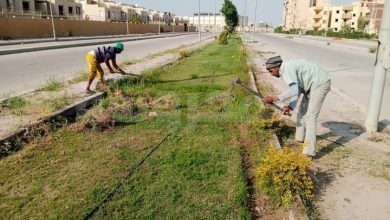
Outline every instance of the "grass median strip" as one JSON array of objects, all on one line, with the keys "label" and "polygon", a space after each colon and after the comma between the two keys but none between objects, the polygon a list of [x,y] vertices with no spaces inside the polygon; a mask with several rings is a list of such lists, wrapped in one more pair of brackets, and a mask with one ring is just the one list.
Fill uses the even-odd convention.
[{"label": "grass median strip", "polygon": [[[240,39],[233,37],[227,45],[219,45],[215,42],[168,67],[156,69],[147,73],[144,79],[126,78],[110,84],[108,98],[97,107],[106,110],[101,112],[113,111],[112,116],[104,118],[113,121],[118,125],[110,128],[106,126],[99,127],[100,119],[89,115],[82,129],[70,126],[54,131],[47,137],[36,140],[20,151],[0,161],[0,169],[8,171],[0,173],[0,214],[5,218],[81,218],[98,206],[91,217],[96,219],[111,218],[135,219],[142,218],[190,218],[247,219],[252,217],[248,208],[247,188],[242,164],[239,125],[248,123],[258,116],[256,99],[237,89],[231,97],[229,93],[232,78],[238,77],[245,79],[247,74],[246,57],[242,55]],[[138,167],[137,171],[130,176],[128,168],[139,164],[156,144],[168,133],[173,134]],[[122,184],[108,200],[104,199],[119,182]]]}]

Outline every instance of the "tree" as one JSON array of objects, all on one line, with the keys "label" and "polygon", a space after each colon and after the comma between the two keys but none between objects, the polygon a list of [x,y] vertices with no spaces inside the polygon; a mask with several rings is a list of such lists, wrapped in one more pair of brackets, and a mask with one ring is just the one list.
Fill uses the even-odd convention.
[{"label": "tree", "polygon": [[130,19],[130,22],[133,23],[142,23],[142,19],[141,18],[138,14],[134,14]]},{"label": "tree", "polygon": [[364,30],[369,23],[370,22],[366,19],[361,15],[360,15],[358,19],[358,30],[360,31],[364,31]]},{"label": "tree", "polygon": [[228,32],[230,33],[234,32],[235,29],[238,25],[239,21],[239,17],[236,6],[229,0],[224,0],[223,7],[222,5],[221,13],[224,15],[226,24],[228,27]]}]

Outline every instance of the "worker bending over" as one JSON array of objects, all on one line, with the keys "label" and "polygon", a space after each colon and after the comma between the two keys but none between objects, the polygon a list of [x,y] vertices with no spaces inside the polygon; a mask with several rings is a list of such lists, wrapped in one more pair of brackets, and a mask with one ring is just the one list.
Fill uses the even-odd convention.
[{"label": "worker bending over", "polygon": [[126,74],[125,73],[116,63],[116,54],[118,54],[122,52],[124,48],[123,44],[119,42],[117,43],[116,43],[114,47],[109,46],[107,47],[103,46],[89,52],[86,57],[88,66],[89,66],[89,76],[88,80],[87,89],[86,87],[87,92],[92,92],[90,89],[91,84],[95,78],[97,74],[102,86],[104,86],[105,85],[103,75],[104,77],[104,72],[100,64],[104,62],[107,66],[110,72],[111,73],[115,73],[111,66],[109,61],[111,60],[112,62],[113,67],[117,70],[122,74]]},{"label": "worker bending over", "polygon": [[300,104],[299,110],[297,116],[295,140],[304,144],[303,153],[312,157],[314,157],[316,153],[315,149],[316,143],[316,129],[317,119],[321,108],[327,94],[330,90],[331,81],[327,72],[319,65],[313,62],[301,59],[294,60],[283,62],[280,56],[276,56],[266,61],[266,68],[273,77],[282,77],[289,87],[286,91],[277,96],[264,97],[263,102],[272,103],[278,101],[283,101],[290,99],[289,104],[284,106],[284,114],[289,114],[296,106],[299,97],[303,93],[303,98]]}]

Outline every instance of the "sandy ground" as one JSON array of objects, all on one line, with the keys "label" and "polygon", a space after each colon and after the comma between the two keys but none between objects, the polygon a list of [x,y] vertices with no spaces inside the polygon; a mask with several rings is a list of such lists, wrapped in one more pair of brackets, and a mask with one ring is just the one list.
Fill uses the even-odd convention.
[{"label": "sandy ground", "polygon": [[[318,141],[317,155],[312,166],[313,177],[317,187],[315,204],[321,219],[390,219],[390,136],[388,131],[370,135],[364,132],[364,108],[345,95],[333,86],[325,101],[319,118],[317,131]],[[275,95],[287,88],[283,80],[270,76],[264,68],[264,64],[267,58],[275,55],[269,54],[258,55],[262,48],[261,43],[247,44],[251,49],[250,54],[252,61],[255,65],[257,83],[264,83],[273,84]],[[296,112],[289,119],[295,121]]]}]

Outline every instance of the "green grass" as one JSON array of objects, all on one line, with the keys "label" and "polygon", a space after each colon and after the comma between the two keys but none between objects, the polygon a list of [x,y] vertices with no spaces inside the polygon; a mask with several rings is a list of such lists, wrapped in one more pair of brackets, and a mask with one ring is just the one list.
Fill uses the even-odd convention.
[{"label": "green grass", "polygon": [[24,113],[26,108],[28,104],[28,101],[24,98],[20,96],[16,96],[8,99],[4,101],[4,104],[7,109],[11,114],[15,115],[20,116]]},{"label": "green grass", "polygon": [[87,71],[80,71],[74,78],[70,80],[70,83],[77,83],[81,82],[86,81],[88,80],[89,74]]},{"label": "green grass", "polygon": [[[231,80],[237,76],[245,80],[247,71],[246,61],[241,50],[241,41],[237,38],[231,38],[229,45],[221,46],[216,42],[169,67],[156,69],[148,72],[144,80],[131,77],[110,84],[131,100],[140,97],[150,96],[156,99],[168,95],[173,97],[175,103],[183,107],[177,109],[155,110],[140,108],[136,116],[116,114],[116,120],[126,124],[106,131],[92,131],[77,132],[64,128],[54,132],[48,137],[36,140],[22,150],[0,161],[0,167],[4,172],[0,172],[0,215],[4,218],[44,218],[71,219],[84,217],[120,182],[118,190],[92,217],[96,219],[149,219],[153,218],[174,219],[250,219],[251,215],[248,206],[247,190],[242,165],[239,125],[248,123],[256,117],[257,108],[254,96],[248,96],[242,90],[236,89],[233,94],[234,98],[229,96]],[[124,178],[150,151],[168,133],[173,134],[128,178]],[[146,115],[151,111],[157,111],[157,118],[151,119]],[[109,106],[109,99],[102,102],[101,107]]]},{"label": "green grass", "polygon": [[48,79],[47,79],[45,83],[38,91],[59,91],[63,86],[63,82],[62,82],[57,78],[53,75]]}]

